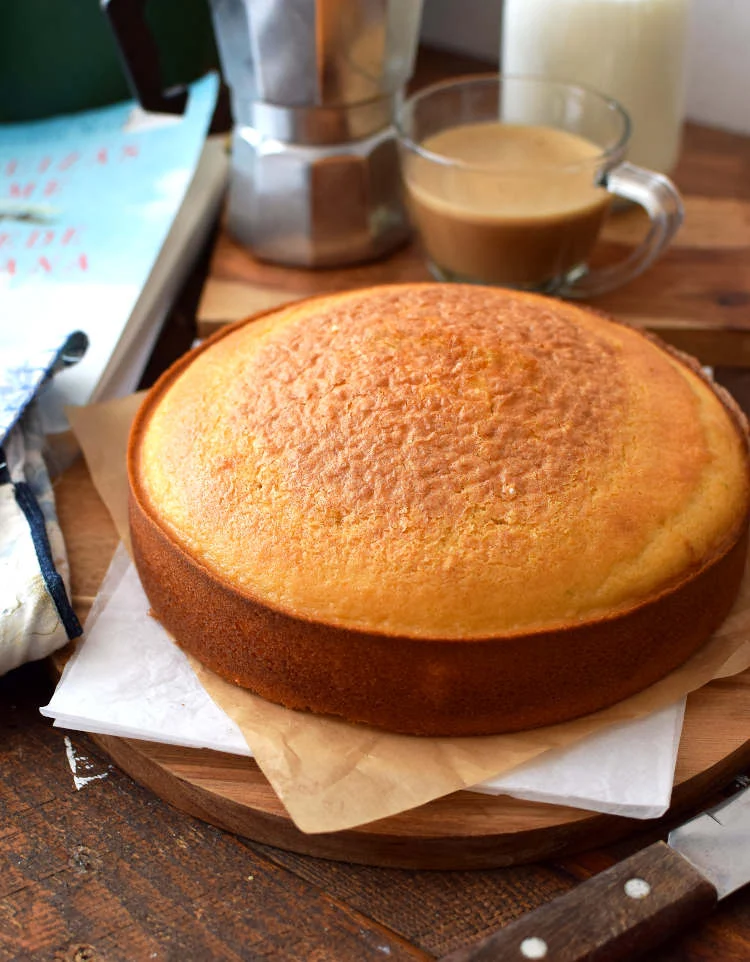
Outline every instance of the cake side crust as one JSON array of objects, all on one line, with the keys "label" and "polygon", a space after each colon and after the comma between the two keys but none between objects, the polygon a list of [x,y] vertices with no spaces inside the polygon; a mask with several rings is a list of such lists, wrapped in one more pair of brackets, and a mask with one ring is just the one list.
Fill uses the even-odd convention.
[{"label": "cake side crust", "polygon": [[605,708],[651,685],[689,658],[728,614],[742,580],[747,550],[747,527],[721,557],[664,595],[613,618],[531,635],[464,642],[389,637],[307,621],[269,608],[240,593],[201,567],[174,543],[131,495],[130,522],[135,562],[154,615],[186,651],[220,676],[286,707],[335,716],[395,732],[435,736],[479,735],[522,730],[562,722]]}]

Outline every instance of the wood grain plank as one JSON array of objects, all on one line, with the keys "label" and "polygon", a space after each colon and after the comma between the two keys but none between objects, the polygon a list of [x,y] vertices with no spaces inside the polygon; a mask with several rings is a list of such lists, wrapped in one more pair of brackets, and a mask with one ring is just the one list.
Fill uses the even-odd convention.
[{"label": "wood grain plank", "polygon": [[697,194],[707,197],[730,197],[746,201],[750,200],[750,137],[714,128],[689,123],[685,126],[682,150],[678,164],[673,176],[684,192],[688,194]]},{"label": "wood grain plank", "polygon": [[429,957],[381,924],[268,858],[264,852],[172,809],[113,768],[85,736],[70,735],[77,752],[93,757],[108,774],[76,793],[61,733],[38,716],[39,696],[48,698],[52,686],[39,665],[28,665],[0,681],[0,800],[10,802],[14,829],[3,841],[4,871],[0,891],[0,961],[83,957],[140,962],[150,959],[202,959],[235,960],[257,957],[291,960],[361,960],[389,958],[407,962],[422,962]]},{"label": "wood grain plank", "polygon": [[546,866],[523,866],[504,869],[448,872],[425,872],[387,869],[330,862],[266,847],[268,857],[308,881],[323,886],[338,898],[399,933],[419,948],[438,956],[476,941],[571,888],[573,881],[566,873]]}]

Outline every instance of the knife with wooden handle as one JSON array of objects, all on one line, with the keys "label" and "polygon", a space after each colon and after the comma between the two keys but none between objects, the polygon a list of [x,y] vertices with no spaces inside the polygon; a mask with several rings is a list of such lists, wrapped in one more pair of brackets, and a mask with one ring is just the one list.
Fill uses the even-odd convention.
[{"label": "knife with wooden handle", "polygon": [[573,890],[521,918],[477,944],[448,954],[440,962],[527,962],[532,959],[547,962],[618,962],[635,958],[695,922],[714,907],[717,901],[750,882],[750,787],[671,832],[667,842],[656,843],[579,885]]}]

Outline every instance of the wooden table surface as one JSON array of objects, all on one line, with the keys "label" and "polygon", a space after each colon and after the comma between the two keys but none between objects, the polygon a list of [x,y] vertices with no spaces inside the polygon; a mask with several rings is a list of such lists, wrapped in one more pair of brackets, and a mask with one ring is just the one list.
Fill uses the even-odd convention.
[{"label": "wooden table surface", "polygon": [[[176,811],[116,769],[87,736],[54,728],[37,711],[52,696],[53,684],[48,666],[37,662],[0,678],[0,962],[50,960],[54,962],[275,959],[305,962],[360,960],[429,960],[474,941],[559,894],[659,836],[648,825],[626,842],[553,863],[482,871],[436,872],[368,868],[292,854],[235,837]],[[646,957],[652,962],[750,961],[750,890],[730,896],[708,920]],[[680,168],[723,195],[750,200],[750,140],[694,127]],[[147,377],[190,342],[202,276],[199,269],[172,314]],[[750,411],[747,371],[718,372]],[[735,296],[733,310],[749,309]]]}]

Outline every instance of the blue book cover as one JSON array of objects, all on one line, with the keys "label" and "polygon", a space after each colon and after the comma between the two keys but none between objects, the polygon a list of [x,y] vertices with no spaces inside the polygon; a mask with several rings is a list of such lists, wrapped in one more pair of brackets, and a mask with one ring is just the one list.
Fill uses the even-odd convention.
[{"label": "blue book cover", "polygon": [[18,393],[22,379],[11,372],[44,368],[74,330],[82,330],[90,342],[83,360],[60,376],[60,403],[83,404],[96,397],[96,387],[120,339],[185,196],[203,148],[218,93],[218,78],[211,74],[191,85],[186,111],[182,117],[146,116],[134,102],[38,122],[0,126],[0,412],[4,388]]}]

